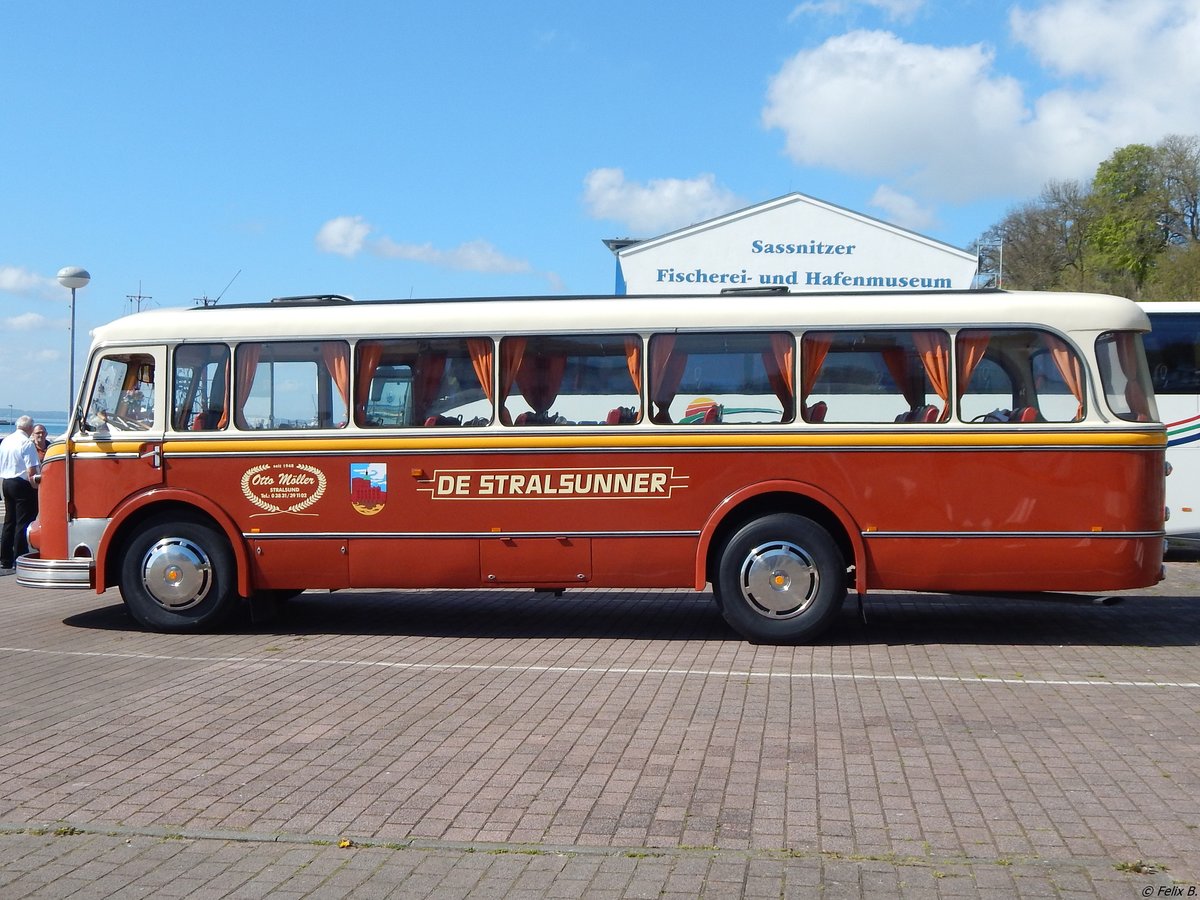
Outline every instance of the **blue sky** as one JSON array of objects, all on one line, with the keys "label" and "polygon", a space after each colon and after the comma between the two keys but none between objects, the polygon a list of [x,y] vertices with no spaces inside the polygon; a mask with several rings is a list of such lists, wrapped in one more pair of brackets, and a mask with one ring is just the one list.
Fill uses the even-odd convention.
[{"label": "blue sky", "polygon": [[0,0],[0,323],[6,335],[0,365],[0,412],[66,407],[69,293],[54,280],[59,267],[82,265],[93,279],[77,296],[77,357],[82,361],[90,328],[125,313],[139,290],[152,306],[188,306],[204,295],[235,303],[297,293],[336,292],[360,298],[611,292],[615,264],[602,239],[650,236],[796,191],[966,247],[1013,205],[1032,198],[1049,179],[1088,179],[1098,162],[1126,143],[1200,132],[1200,4],[1193,0],[1034,0],[1012,5],[985,0],[759,0],[755,2],[472,2],[216,0],[196,4],[122,0]]}]

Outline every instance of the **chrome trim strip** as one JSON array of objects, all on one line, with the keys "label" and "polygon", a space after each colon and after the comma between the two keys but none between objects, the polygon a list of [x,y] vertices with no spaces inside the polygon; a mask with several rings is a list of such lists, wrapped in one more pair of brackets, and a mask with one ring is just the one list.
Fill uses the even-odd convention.
[{"label": "chrome trim strip", "polygon": [[933,539],[1004,539],[1011,538],[1034,539],[1089,539],[1106,538],[1129,539],[1162,538],[1167,535],[1163,530],[1130,532],[1125,531],[1017,531],[938,532],[898,531],[887,532],[875,531],[864,531],[860,533],[864,539],[877,538]]},{"label": "chrome trim strip", "polygon": [[298,539],[334,539],[347,540],[368,538],[399,539],[496,539],[565,538],[569,539],[620,538],[698,538],[700,530],[675,531],[579,532],[559,530],[542,532],[517,532],[513,531],[495,532],[286,532],[259,533],[255,532],[243,532],[242,537],[247,540]]},{"label": "chrome trim strip", "polygon": [[86,558],[75,558],[67,560],[43,560],[37,553],[30,553],[18,558],[16,565],[16,580],[18,585],[31,588],[76,589],[93,589],[93,560]]}]

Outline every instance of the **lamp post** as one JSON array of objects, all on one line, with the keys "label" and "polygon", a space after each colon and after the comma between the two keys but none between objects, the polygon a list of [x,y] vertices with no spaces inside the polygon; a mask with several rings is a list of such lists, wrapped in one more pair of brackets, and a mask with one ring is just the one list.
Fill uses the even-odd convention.
[{"label": "lamp post", "polygon": [[73,410],[75,383],[75,308],[76,290],[84,287],[90,282],[90,274],[84,268],[68,266],[60,269],[57,274],[58,283],[71,290],[69,358],[68,385],[68,402],[67,407],[68,429],[70,429],[73,416]]}]

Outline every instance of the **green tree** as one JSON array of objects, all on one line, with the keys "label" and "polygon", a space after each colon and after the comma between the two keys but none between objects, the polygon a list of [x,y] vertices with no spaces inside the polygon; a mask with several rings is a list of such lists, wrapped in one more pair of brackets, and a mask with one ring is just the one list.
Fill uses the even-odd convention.
[{"label": "green tree", "polygon": [[1144,144],[1132,144],[1119,149],[1099,166],[1093,181],[1089,204],[1093,213],[1087,231],[1087,245],[1105,276],[1131,296],[1139,296],[1157,257],[1168,246],[1168,233],[1165,226],[1168,205],[1156,149]]},{"label": "green tree", "polygon": [[1164,223],[1170,243],[1183,244],[1200,241],[1200,137],[1194,136],[1168,135],[1155,148],[1158,155],[1159,177],[1167,200]]},{"label": "green tree", "polygon": [[1099,165],[1089,186],[1070,181],[1049,181],[1037,198],[1011,209],[1000,222],[990,227],[976,244],[981,249],[1002,248],[1004,286],[1016,289],[1092,290],[1140,298],[1200,299],[1200,152],[1200,136],[1169,135],[1156,145],[1132,144],[1119,148]]},{"label": "green tree", "polygon": [[1038,198],[1010,210],[1002,220],[988,230],[978,242],[979,246],[1002,246],[1003,286],[1014,289],[1041,290],[1079,290],[1088,283],[1085,239],[1089,214],[1086,189],[1075,181],[1055,181],[1047,184]]},{"label": "green tree", "polygon": [[1192,241],[1185,244],[1170,246],[1157,260],[1154,272],[1145,287],[1143,298],[1157,300],[1200,300],[1200,242]]}]

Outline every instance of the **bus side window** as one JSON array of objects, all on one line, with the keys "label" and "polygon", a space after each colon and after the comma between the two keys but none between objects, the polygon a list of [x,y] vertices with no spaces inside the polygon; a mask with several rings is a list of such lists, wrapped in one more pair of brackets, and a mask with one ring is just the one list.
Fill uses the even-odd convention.
[{"label": "bus side window", "polygon": [[154,358],[146,354],[131,353],[106,356],[100,361],[91,396],[87,404],[85,421],[89,430],[100,431],[118,430],[131,431],[145,431],[154,427],[155,403]]},{"label": "bus side window", "polygon": [[229,421],[229,400],[228,396],[230,351],[226,344],[187,344],[177,347],[174,356],[174,374],[173,407],[171,415],[172,426],[177,431],[211,431],[227,428]]},{"label": "bus side window", "polygon": [[794,420],[796,407],[795,384],[795,341],[791,333],[660,333],[650,338],[650,380],[651,420],[657,423],[695,425],[726,423],[747,424],[787,423]]},{"label": "bus side window", "polygon": [[349,380],[349,346],[345,341],[248,342],[239,344],[235,354],[235,420],[239,429],[262,430],[287,430],[345,427],[348,416]]},{"label": "bus side window", "polygon": [[516,337],[501,340],[500,399],[502,423],[521,426],[552,426],[636,424],[641,421],[642,340],[637,334],[605,334]]},{"label": "bus side window", "polygon": [[992,329],[988,330],[962,330],[957,336],[957,392],[960,418],[964,421],[982,423],[1009,422],[1068,422],[1082,420],[1085,412],[1085,385],[1081,360],[1064,340],[1048,332],[1035,329]]},{"label": "bus side window", "polygon": [[1200,313],[1150,312],[1152,330],[1142,338],[1153,382],[1153,393],[1160,395],[1178,394],[1193,395],[1200,391],[1200,343],[1194,339],[1200,331]]},{"label": "bus side window", "polygon": [[801,345],[801,395],[804,399],[804,419],[809,422],[934,424],[947,421],[950,414],[949,336],[942,330],[849,330],[805,333]]},{"label": "bus side window", "polygon": [[355,348],[354,422],[361,428],[432,427],[488,424],[491,420],[491,382],[492,342],[485,338],[408,339],[359,341]]}]

